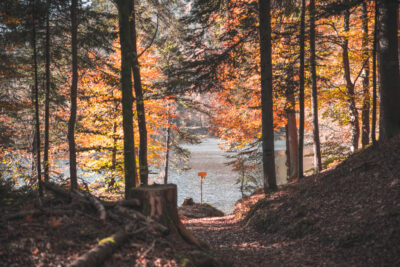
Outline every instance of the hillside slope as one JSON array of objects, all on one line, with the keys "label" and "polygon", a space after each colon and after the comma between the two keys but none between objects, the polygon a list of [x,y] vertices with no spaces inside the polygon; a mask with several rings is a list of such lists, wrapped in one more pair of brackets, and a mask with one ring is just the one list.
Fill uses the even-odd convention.
[{"label": "hillside slope", "polygon": [[[400,136],[387,142],[371,147],[357,153],[339,165],[318,175],[310,176],[304,179],[287,184],[266,198],[260,193],[238,203],[236,214],[220,218],[186,221],[188,227],[196,234],[210,243],[220,258],[230,261],[233,266],[318,266],[322,265],[335,266],[400,266]],[[238,219],[242,210],[247,210],[243,219]]]}]

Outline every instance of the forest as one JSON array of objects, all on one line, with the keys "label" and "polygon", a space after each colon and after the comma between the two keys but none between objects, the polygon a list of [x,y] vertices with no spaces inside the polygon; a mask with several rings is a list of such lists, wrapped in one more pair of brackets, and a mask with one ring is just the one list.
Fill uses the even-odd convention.
[{"label": "forest", "polygon": [[400,15],[399,0],[0,0],[0,266],[382,266],[400,266]]}]

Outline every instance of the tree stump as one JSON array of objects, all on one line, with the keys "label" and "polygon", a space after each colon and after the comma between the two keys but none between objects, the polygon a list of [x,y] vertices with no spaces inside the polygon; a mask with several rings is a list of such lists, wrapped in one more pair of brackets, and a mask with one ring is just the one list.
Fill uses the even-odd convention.
[{"label": "tree stump", "polygon": [[157,185],[143,186],[131,189],[130,196],[134,198],[139,199],[141,203],[140,210],[143,214],[164,225],[169,229],[171,233],[175,233],[179,235],[188,242],[202,249],[202,247],[198,240],[187,230],[181,222],[178,216],[177,201],[177,186],[174,184],[168,184],[166,185]]}]

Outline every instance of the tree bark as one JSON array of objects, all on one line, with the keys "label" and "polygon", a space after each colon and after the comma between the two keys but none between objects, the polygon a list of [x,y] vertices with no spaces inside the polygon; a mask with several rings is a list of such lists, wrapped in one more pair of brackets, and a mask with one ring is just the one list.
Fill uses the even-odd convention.
[{"label": "tree bark", "polygon": [[132,195],[140,199],[141,205],[140,209],[143,214],[160,223],[168,228],[172,234],[176,234],[180,236],[189,243],[193,244],[199,248],[203,248],[200,243],[184,226],[179,219],[177,208],[177,186],[174,184],[169,184],[165,185],[159,185],[143,186],[132,189]]},{"label": "tree bark", "polygon": [[299,107],[300,111],[299,122],[299,144],[298,150],[299,148],[298,157],[298,174],[299,178],[303,178],[304,176],[303,162],[304,148],[304,119],[305,115],[304,108],[304,92],[305,80],[304,76],[305,72],[305,0],[302,0],[301,12],[300,33],[300,67],[299,74],[300,78],[299,99]]},{"label": "tree bark", "polygon": [[46,85],[45,94],[45,124],[44,147],[44,160],[43,158],[44,166],[44,180],[49,182],[49,121],[50,89],[51,76],[50,67],[50,28],[49,24],[50,8],[50,0],[47,0],[46,28],[45,53],[45,61],[46,59],[45,66]]},{"label": "tree bark", "polygon": [[288,88],[287,97],[287,105],[286,109],[287,119],[287,133],[286,131],[288,145],[287,147],[289,163],[288,168],[289,179],[293,179],[293,178],[297,177],[298,165],[298,151],[297,128],[296,124],[295,103],[295,99],[294,92],[293,88]]},{"label": "tree bark", "polygon": [[169,162],[170,144],[171,127],[170,124],[170,119],[169,117],[168,122],[167,136],[166,145],[166,150],[165,163],[164,180],[164,184],[167,184],[168,182],[168,178]]},{"label": "tree bark", "polygon": [[72,58],[72,81],[70,95],[70,116],[68,124],[68,135],[70,167],[70,176],[71,190],[77,189],[77,178],[76,153],[75,134],[75,130],[77,107],[77,97],[78,75],[78,66],[77,43],[77,8],[78,0],[72,0],[71,9],[71,36]]},{"label": "tree bark", "polygon": [[141,185],[148,185],[148,173],[147,150],[147,133],[143,92],[141,81],[140,67],[138,59],[137,44],[137,40],[135,15],[135,2],[136,1],[132,0],[132,10],[130,18],[131,35],[132,51],[132,71],[134,79],[134,87],[136,98],[136,104],[138,120],[139,136],[140,137],[139,144],[139,167],[140,181]]},{"label": "tree bark", "polygon": [[368,17],[367,2],[368,1],[364,0],[362,4],[362,42],[363,64],[363,73],[362,77],[363,91],[363,95],[362,118],[362,148],[369,144],[370,126],[370,97],[369,88],[370,84],[369,82],[370,68],[369,61],[370,63],[369,56],[369,51],[368,46],[369,48],[368,23]]},{"label": "tree bark", "polygon": [[312,88],[311,92],[313,124],[314,153],[314,171],[318,174],[322,169],[321,155],[320,142],[319,132],[318,109],[317,81],[316,66],[315,31],[315,18],[316,14],[315,5],[315,0],[310,0],[309,6],[310,20],[310,61],[311,83]]},{"label": "tree bark", "polygon": [[132,12],[132,0],[118,0],[117,2],[119,18],[119,30],[121,50],[121,80],[122,100],[123,120],[124,142],[124,165],[125,187],[125,198],[129,197],[131,187],[135,187],[137,174],[136,171],[136,164],[134,144],[133,123],[133,118],[132,103],[133,105],[132,89],[131,68],[133,53],[132,54],[131,32],[129,18]]},{"label": "tree bark", "polygon": [[381,116],[380,125],[380,139],[384,140],[396,136],[400,131],[400,81],[399,72],[398,49],[398,29],[397,25],[398,21],[398,4],[397,0],[378,0],[378,37],[378,64],[380,91],[380,112]]},{"label": "tree bark", "polygon": [[277,189],[275,165],[274,146],[273,106],[272,71],[272,59],[271,55],[272,51],[271,42],[271,17],[270,13],[271,9],[271,5],[270,0],[259,0],[259,20],[260,48],[261,83],[261,94],[262,116],[262,141],[263,163],[264,189],[267,193],[268,189],[275,190]]},{"label": "tree bark", "polygon": [[[351,74],[349,57],[348,52],[348,38],[349,37],[345,36],[343,40],[342,49],[342,58],[343,62],[344,78],[346,82],[347,96],[348,101],[350,122],[352,135],[351,139],[352,145],[351,151],[354,152],[358,149],[359,137],[360,133],[359,126],[359,120],[358,111],[356,107],[355,94],[355,86],[351,79]],[[344,31],[347,35],[350,30],[350,12],[346,9],[344,16]]]},{"label": "tree bark", "polygon": [[373,86],[372,107],[372,119],[371,134],[371,138],[374,145],[377,141],[376,136],[376,131],[377,109],[377,30],[377,24],[378,26],[377,19],[377,5],[375,0],[375,5],[374,18],[375,16],[373,43],[372,59],[373,71]]},{"label": "tree bark", "polygon": [[35,116],[35,137],[36,141],[34,145],[36,145],[36,165],[37,177],[39,190],[39,194],[42,198],[43,194],[41,174],[41,163],[40,154],[41,150],[40,149],[41,145],[40,138],[40,133],[39,110],[39,99],[38,76],[38,67],[37,58],[36,35],[36,16],[35,1],[37,0],[32,0],[32,40],[33,58],[34,80],[34,94]]},{"label": "tree bark", "polygon": [[114,251],[124,243],[129,237],[129,233],[123,230],[118,231],[118,232],[107,238],[103,239],[104,241],[99,243],[99,244],[78,258],[73,262],[67,266],[71,267],[96,266],[101,266],[106,259],[112,255]]}]

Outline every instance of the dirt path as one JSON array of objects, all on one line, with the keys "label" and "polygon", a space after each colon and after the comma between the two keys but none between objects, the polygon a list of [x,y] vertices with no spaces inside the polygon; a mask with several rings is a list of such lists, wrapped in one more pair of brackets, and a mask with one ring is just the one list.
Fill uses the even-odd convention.
[{"label": "dirt path", "polygon": [[266,266],[266,257],[271,249],[271,245],[270,247],[265,246],[261,240],[265,240],[262,234],[256,233],[247,227],[246,229],[240,225],[237,219],[234,218],[234,215],[229,215],[222,217],[218,217],[195,219],[189,219],[183,220],[186,227],[199,239],[208,243],[215,252],[217,257],[227,263],[227,266]]}]

